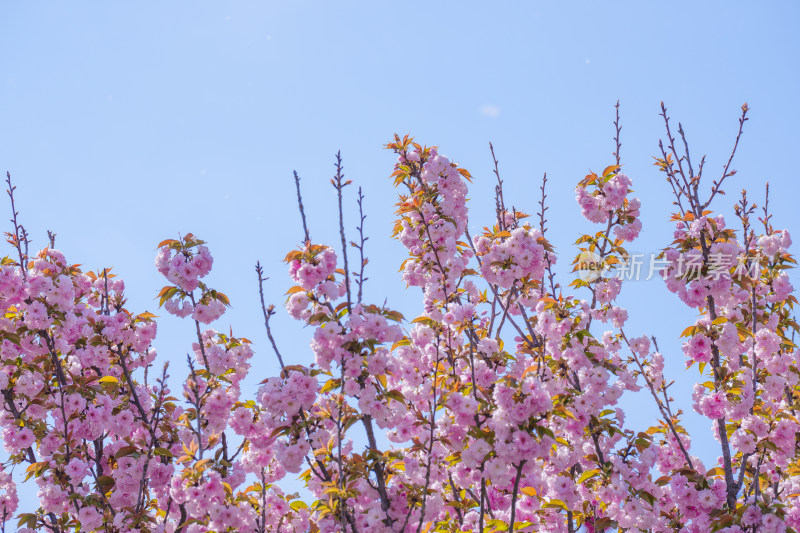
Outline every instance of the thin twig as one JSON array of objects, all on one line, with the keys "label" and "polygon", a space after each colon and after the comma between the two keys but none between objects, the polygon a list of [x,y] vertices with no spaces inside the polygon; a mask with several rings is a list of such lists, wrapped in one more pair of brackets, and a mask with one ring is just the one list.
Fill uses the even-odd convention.
[{"label": "thin twig", "polygon": [[304,210],[300,188],[300,179],[298,174],[296,170],[292,172],[293,174],[296,186],[298,203],[299,211],[301,216],[304,233],[304,243],[310,242],[310,236],[307,224],[306,216]]},{"label": "thin twig", "polygon": [[351,243],[359,250],[360,258],[360,267],[359,271],[356,275],[358,288],[357,302],[360,304],[362,301],[364,283],[368,278],[364,278],[364,270],[369,260],[364,255],[365,242],[370,238],[364,236],[364,223],[366,216],[363,212],[363,202],[364,198],[361,187],[359,185],[358,192],[358,197],[357,202],[359,210],[359,225],[357,228],[360,240],[359,244]]},{"label": "thin twig", "polygon": [[[11,221],[14,227],[14,232],[13,236],[9,235],[11,244],[15,247],[18,253],[20,269],[23,275],[23,279],[27,279],[27,269],[25,263],[27,256],[27,241],[25,229],[17,222],[18,212],[16,211],[14,193],[16,186],[12,186],[10,172],[7,172],[6,182],[8,186],[7,193],[10,199],[12,215]],[[22,239],[25,238],[25,243],[26,253],[23,253]]]},{"label": "thin twig", "polygon": [[352,182],[349,180],[344,180],[341,152],[336,153],[336,173],[331,182],[337,192],[339,221],[339,227],[341,240],[347,298],[347,306],[348,312],[352,312],[352,302],[347,252],[347,243],[344,226],[343,215],[343,211],[342,190]]},{"label": "thin twig", "polygon": [[274,305],[266,306],[264,297],[263,282],[267,279],[263,274],[263,268],[258,261],[255,268],[258,278],[260,301],[265,323],[265,327],[268,338],[282,370],[286,367],[281,354],[273,337],[269,321],[274,312]]},{"label": "thin twig", "polygon": [[493,171],[497,179],[497,185],[495,185],[497,222],[501,230],[506,230],[505,216],[506,210],[503,194],[503,181],[500,176],[499,171],[498,161],[496,157],[492,143],[490,141],[489,145],[493,160],[494,165],[494,169]]},{"label": "thin twig", "polygon": [[615,127],[615,150],[613,154],[615,157],[617,167],[620,165],[620,152],[621,148],[620,135],[621,131],[619,110],[620,104],[618,99],[615,105],[615,119],[614,123]]},{"label": "thin twig", "polygon": [[712,185],[711,193],[709,197],[702,207],[704,210],[710,203],[716,194],[722,194],[721,189],[722,184],[726,178],[735,174],[736,170],[730,170],[730,166],[735,155],[743,130],[744,123],[749,119],[745,116],[749,110],[749,105],[745,102],[741,107],[742,113],[739,119],[739,128],[732,151],[724,168],[722,176],[719,180],[715,180]]}]

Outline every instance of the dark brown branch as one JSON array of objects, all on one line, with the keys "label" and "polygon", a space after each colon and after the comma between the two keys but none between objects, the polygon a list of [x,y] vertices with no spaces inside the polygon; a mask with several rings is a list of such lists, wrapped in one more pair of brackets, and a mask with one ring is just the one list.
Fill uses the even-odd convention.
[{"label": "dark brown branch", "polygon": [[269,322],[272,315],[275,313],[273,304],[267,307],[265,303],[263,287],[263,282],[267,279],[263,274],[263,268],[258,261],[255,268],[258,278],[260,302],[265,323],[265,327],[268,338],[282,370],[286,367],[281,354],[274,339]]},{"label": "dark brown branch", "polygon": [[369,260],[364,255],[365,242],[370,238],[364,236],[364,223],[366,216],[363,212],[363,203],[364,197],[360,186],[358,189],[358,197],[357,202],[359,210],[359,225],[357,229],[359,233],[359,244],[352,243],[359,250],[360,258],[360,268],[358,273],[356,274],[358,287],[357,301],[360,305],[362,301],[364,283],[368,278],[364,278],[364,270]]},{"label": "dark brown branch", "polygon": [[721,187],[726,178],[736,173],[736,170],[730,170],[730,166],[734,158],[743,130],[744,123],[749,119],[745,116],[749,110],[748,104],[744,103],[741,107],[742,113],[739,119],[739,128],[732,151],[724,168],[722,176],[719,180],[715,180],[712,185],[711,193],[707,201],[702,206],[702,210],[709,206],[716,194],[722,194]]},{"label": "dark brown branch", "polygon": [[689,149],[688,142],[686,138],[685,133],[682,127],[682,123],[678,122],[678,134],[680,135],[684,148],[685,157],[689,174],[689,182],[694,185],[694,189],[697,190],[697,181],[694,173],[694,169],[691,161]]},{"label": "dark brown branch", "polygon": [[[269,342],[278,360],[280,366],[283,374],[285,371],[285,364],[271,330],[270,319],[275,313],[273,304],[267,307],[264,300],[263,283],[268,278],[263,275],[263,268],[258,261],[255,268],[257,273],[259,281],[259,293],[265,324],[265,328]],[[321,478],[330,481],[331,477],[324,465],[317,459],[317,464],[322,474],[317,473],[312,463],[309,461],[310,468]],[[304,423],[305,430],[307,437],[310,443],[311,438],[308,426],[308,421],[304,410],[301,409],[299,413]]]},{"label": "dark brown branch", "polygon": [[[546,194],[546,185],[548,180],[546,171],[543,176],[542,182],[540,187],[541,195],[539,203],[540,208],[538,213],[540,229],[543,238],[547,230],[545,214],[549,208],[546,204],[547,195]],[[554,299],[558,297],[555,292],[558,286],[555,282],[555,275],[552,269],[552,262],[549,253],[545,253],[545,258],[547,263],[546,270],[550,285],[551,295]],[[545,292],[545,276],[544,272],[540,282],[540,296],[544,298]]]},{"label": "dark brown branch", "polygon": [[296,170],[292,172],[293,174],[296,186],[298,203],[299,211],[301,216],[304,233],[304,243],[310,242],[310,236],[307,224],[306,216],[304,210],[300,188],[300,179],[298,174]]},{"label": "dark brown branch", "polygon": [[503,181],[499,174],[499,170],[498,161],[495,155],[492,143],[489,143],[494,165],[494,170],[493,170],[498,182],[495,188],[496,213],[498,226],[501,230],[506,230],[505,216],[506,210],[503,193]]},{"label": "dark brown branch", "polygon": [[618,99],[615,105],[615,119],[614,123],[615,129],[615,135],[614,139],[615,143],[615,150],[613,154],[615,157],[616,165],[620,166],[620,152],[621,148],[620,135],[621,131],[619,110],[620,104]]},{"label": "dark brown branch", "polygon": [[512,492],[512,498],[510,515],[509,530],[512,533],[514,533],[516,514],[516,505],[518,497],[522,469],[527,460],[522,460],[517,466],[514,484]]},{"label": "dark brown branch", "polygon": [[[14,233],[10,240],[12,245],[15,247],[18,253],[20,269],[25,280],[27,277],[27,269],[25,263],[25,259],[27,256],[27,234],[22,226],[17,221],[18,213],[15,206],[14,192],[17,187],[12,185],[10,172],[7,172],[7,177],[6,182],[8,186],[7,193],[10,199],[12,215],[11,221],[14,227]],[[23,253],[22,239],[25,239],[25,245],[26,251]]]},{"label": "dark brown branch", "polygon": [[[631,347],[627,337],[621,328],[621,336],[631,352],[634,361],[637,365],[641,374],[644,378],[652,397],[653,397],[660,412],[677,442],[690,468],[694,468],[691,458],[682,441],[673,423],[673,416],[669,404],[663,405],[657,393],[655,384],[646,374],[643,363],[639,359],[636,353]],[[651,337],[655,347],[657,352],[658,349],[655,337]]]},{"label": "dark brown branch", "polygon": [[[678,167],[678,174],[680,175],[683,182],[682,187],[684,193],[687,197],[691,197],[691,191],[690,182],[687,178],[683,166],[683,157],[679,155],[675,146],[675,140],[671,132],[667,110],[663,102],[662,101],[660,115],[663,117],[668,138],[670,151],[673,156]],[[698,213],[694,213],[699,217]]]},{"label": "dark brown branch", "polygon": [[435,425],[436,421],[435,417],[437,405],[437,388],[436,383],[438,379],[438,370],[440,362],[440,343],[437,332],[437,343],[436,347],[437,355],[434,366],[434,370],[432,384],[432,400],[430,406],[431,415],[428,448],[426,452],[427,458],[426,467],[425,482],[422,495],[423,500],[421,507],[419,523],[416,532],[420,533],[423,525],[427,502],[428,492],[430,485],[430,478],[433,454],[432,454],[435,438]]},{"label": "dark brown branch", "polygon": [[336,155],[336,173],[331,182],[337,192],[338,204],[339,223],[345,278],[345,284],[347,296],[347,306],[348,312],[352,312],[352,302],[347,252],[347,243],[344,226],[343,213],[342,190],[352,182],[344,179],[341,154],[339,150]]}]

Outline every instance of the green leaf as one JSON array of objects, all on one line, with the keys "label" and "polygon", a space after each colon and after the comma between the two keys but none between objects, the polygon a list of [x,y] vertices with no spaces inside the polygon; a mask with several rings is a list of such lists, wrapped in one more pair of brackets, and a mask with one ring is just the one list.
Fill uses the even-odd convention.
[{"label": "green leaf", "polygon": [[165,448],[159,447],[154,449],[154,454],[158,456],[170,457],[174,457],[174,456],[171,451]]},{"label": "green leaf", "polygon": [[115,453],[115,458],[118,458],[131,455],[140,451],[134,446],[123,446]]},{"label": "green leaf", "polygon": [[578,482],[579,483],[584,483],[585,481],[598,475],[601,472],[597,469],[593,469],[586,471],[579,477]]},{"label": "green leaf", "polygon": [[36,526],[38,518],[36,514],[32,513],[24,513],[19,515],[18,519],[18,529],[24,526],[32,529],[36,529]]},{"label": "green leaf", "polygon": [[304,502],[301,500],[298,500],[291,502],[290,506],[294,511],[298,511],[301,509],[307,509],[308,505]]}]

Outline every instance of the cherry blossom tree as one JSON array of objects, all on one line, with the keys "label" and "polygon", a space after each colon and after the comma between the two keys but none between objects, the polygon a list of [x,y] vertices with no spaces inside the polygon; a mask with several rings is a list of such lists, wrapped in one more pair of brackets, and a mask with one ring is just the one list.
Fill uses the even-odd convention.
[{"label": "cherry blossom tree", "polygon": [[[614,158],[607,167],[580,180],[574,192],[582,215],[599,229],[579,237],[573,269],[582,274],[565,288],[555,276],[556,252],[547,237],[546,175],[535,217],[506,204],[496,158],[496,219],[475,236],[468,232],[467,192],[472,176],[434,148],[397,135],[386,147],[398,156],[391,178],[400,192],[393,235],[408,250],[401,276],[407,287],[420,287],[425,312],[412,320],[363,298],[366,261],[361,191],[356,242],[349,242],[343,222],[345,179],[338,154],[333,184],[338,204],[340,243],[328,245],[311,241],[295,174],[305,240],[285,257],[292,283],[285,306],[289,315],[314,330],[306,365],[286,365],[269,322],[278,311],[264,299],[262,266],[256,268],[267,337],[282,371],[262,381],[255,398],[242,397],[240,383],[250,370],[251,341],[208,328],[225,312],[229,298],[203,281],[214,266],[210,248],[193,234],[160,242],[155,264],[167,283],[157,297],[164,310],[194,323],[190,354],[182,371],[155,366],[156,315],[127,311],[124,284],[107,269],[83,271],[53,245],[30,254],[27,233],[18,220],[10,174],[6,176],[13,217],[8,239],[14,252],[0,261],[0,373],[2,442],[9,457],[0,473],[0,504],[4,528],[16,525],[18,531],[225,532],[621,531],[756,532],[800,531],[797,400],[800,386],[793,289],[786,271],[794,266],[788,231],[773,228],[767,200],[759,210],[743,191],[732,225],[712,209],[735,174],[731,166],[749,110],[743,105],[734,147],[721,174],[709,177],[704,158],[693,162],[680,124],[675,133],[662,104],[666,136],[655,159],[675,199],[674,238],[658,258],[666,288],[698,315],[682,334],[684,355],[660,353],[656,339],[626,328],[627,311],[616,303],[626,283],[618,274],[633,258],[626,248],[642,229],[632,178],[622,172],[618,112]],[[720,463],[708,465],[695,456],[664,370],[664,359],[682,357],[698,371],[692,407],[712,422],[712,435],[692,435],[695,441],[719,447]],[[659,417],[647,428],[630,428],[618,401],[625,391],[648,392]],[[39,487],[38,511],[20,513],[13,471]],[[298,476],[308,490],[308,498],[287,494],[280,481]]]}]

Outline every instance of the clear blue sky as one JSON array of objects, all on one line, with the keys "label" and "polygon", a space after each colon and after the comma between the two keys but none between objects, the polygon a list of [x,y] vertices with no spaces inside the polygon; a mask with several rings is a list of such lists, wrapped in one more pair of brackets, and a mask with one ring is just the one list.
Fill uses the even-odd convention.
[{"label": "clear blue sky", "polygon": [[[314,241],[336,243],[334,197],[329,183],[335,152],[341,148],[347,176],[363,187],[366,197],[369,267],[366,297],[414,315],[419,293],[402,289],[397,272],[403,249],[389,238],[395,194],[388,179],[394,159],[382,146],[395,132],[413,134],[422,143],[435,145],[478,178],[471,189],[473,229],[493,222],[491,161],[487,142],[495,144],[509,198],[519,210],[534,212],[542,172],[550,175],[551,239],[561,252],[562,267],[574,254],[571,242],[590,224],[579,222],[572,188],[590,169],[599,170],[612,162],[613,104],[621,100],[624,168],[643,202],[644,231],[632,249],[653,252],[671,242],[669,188],[651,163],[663,130],[658,103],[665,100],[675,121],[683,121],[696,157],[708,153],[708,175],[720,173],[734,139],[740,105],[747,100],[752,109],[735,166],[740,171],[717,206],[726,214],[737,193],[745,185],[760,200],[766,180],[771,183],[776,226],[790,228],[800,244],[795,158],[800,140],[797,98],[800,75],[799,5],[791,2],[575,2],[567,9],[554,2],[181,2],[5,2],[0,7],[0,168],[13,173],[21,219],[40,248],[46,244],[46,229],[57,232],[57,245],[71,261],[93,269],[111,266],[127,281],[130,311],[157,310],[153,298],[164,283],[152,266],[157,242],[189,231],[208,241],[216,260],[210,284],[228,294],[234,306],[217,326],[256,341],[257,357],[249,387],[277,370],[264,339],[253,266],[260,258],[270,276],[267,299],[280,305],[289,282],[281,258],[302,240],[290,171],[300,172]],[[695,373],[684,372],[677,334],[694,318],[660,283],[638,283],[622,290],[632,316],[630,334],[657,334],[671,375],[687,384],[675,394],[688,394]],[[193,336],[191,324],[164,316],[157,344],[161,360],[171,359],[175,389]],[[306,331],[280,316],[277,337],[289,361],[310,363]],[[632,421],[644,424],[654,412],[647,400],[630,405]],[[714,447],[695,448],[707,460],[716,458]],[[705,428],[704,420],[690,416],[690,427]],[[346,201],[353,208],[355,188]]]}]

